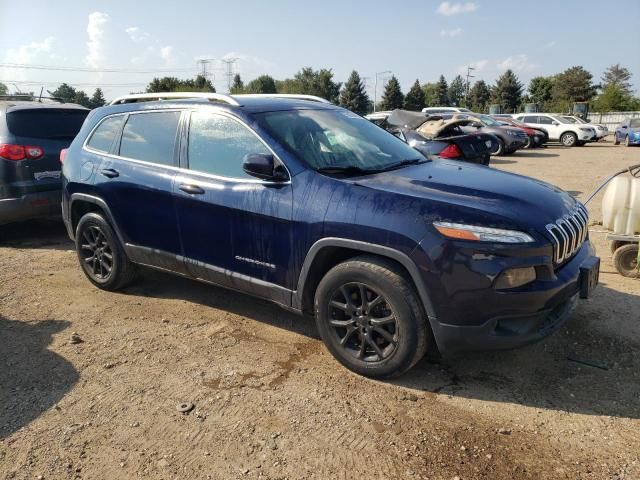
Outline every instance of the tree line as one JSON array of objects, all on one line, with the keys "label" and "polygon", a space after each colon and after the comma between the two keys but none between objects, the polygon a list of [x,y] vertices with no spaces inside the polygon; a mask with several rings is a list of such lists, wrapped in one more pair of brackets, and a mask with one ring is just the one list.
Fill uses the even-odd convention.
[{"label": "tree line", "polygon": [[[417,78],[405,95],[396,76],[392,76],[386,84],[380,102],[375,107],[379,110],[392,110],[398,108],[418,111],[428,106],[446,106],[465,107],[478,112],[488,112],[490,105],[499,105],[502,112],[511,113],[522,111],[527,103],[536,103],[541,111],[562,112],[569,111],[573,102],[591,102],[591,111],[621,111],[640,110],[640,98],[633,95],[630,70],[616,63],[605,71],[599,83],[594,83],[593,75],[582,66],[573,66],[558,74],[532,78],[527,87],[523,84],[512,70],[507,70],[490,86],[483,79],[468,85],[460,74],[448,82],[442,74],[436,82],[422,84]],[[357,71],[352,71],[346,82],[335,82],[333,70],[304,67],[291,78],[277,80],[268,75],[262,75],[245,83],[239,74],[235,74],[231,88],[231,94],[252,93],[283,93],[316,95],[360,114],[366,114],[373,110],[373,103],[366,91],[365,84]],[[146,92],[186,91],[216,92],[214,85],[205,77],[199,75],[192,79],[179,79],[175,77],[154,78],[146,87]],[[91,97],[64,82],[50,95],[91,108],[102,106],[105,102],[102,90],[98,87]],[[7,92],[6,86],[0,83],[0,95]]]}]

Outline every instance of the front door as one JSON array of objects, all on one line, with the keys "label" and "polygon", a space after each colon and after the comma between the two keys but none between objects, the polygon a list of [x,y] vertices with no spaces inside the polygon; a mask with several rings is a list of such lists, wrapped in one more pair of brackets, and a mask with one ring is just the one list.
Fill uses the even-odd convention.
[{"label": "front door", "polygon": [[287,283],[287,273],[290,262],[292,203],[292,189],[289,181],[276,183],[260,180],[245,173],[241,165],[246,154],[260,153],[267,154],[272,153],[254,132],[237,119],[226,114],[195,110],[191,115],[186,142],[184,166],[187,168],[175,177],[174,186],[178,219],[187,269],[192,276],[255,294],[287,304],[291,298]]}]

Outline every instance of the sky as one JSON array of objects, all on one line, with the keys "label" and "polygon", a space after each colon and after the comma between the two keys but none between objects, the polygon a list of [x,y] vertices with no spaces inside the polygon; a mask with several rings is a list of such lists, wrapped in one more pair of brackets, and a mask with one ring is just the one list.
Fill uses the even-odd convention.
[{"label": "sky", "polygon": [[[474,77],[491,83],[509,67],[526,83],[534,76],[554,74],[574,65],[582,65],[593,74],[597,83],[606,67],[618,63],[630,69],[634,91],[640,92],[640,0],[617,2],[578,0],[519,2],[511,0],[435,1],[328,0],[312,2],[281,0],[204,1],[128,0],[31,0],[27,2],[0,0],[0,81],[15,90],[39,92],[41,87],[52,90],[64,81],[91,94],[97,86],[102,86],[107,99],[134,91],[142,91],[154,76],[194,77],[200,70],[198,60],[209,59],[208,69],[218,92],[227,92],[227,61],[235,59],[231,66],[233,73],[240,73],[245,82],[265,73],[279,79],[293,76],[301,67],[332,68],[335,81],[345,81],[354,68],[364,77],[369,94],[373,97],[377,72],[379,97],[391,70],[406,91],[417,78],[422,83],[435,81],[443,73],[449,82],[457,74],[466,74],[466,66],[474,66]],[[26,65],[39,68],[14,68],[6,64]],[[40,69],[51,66],[62,70]]]}]

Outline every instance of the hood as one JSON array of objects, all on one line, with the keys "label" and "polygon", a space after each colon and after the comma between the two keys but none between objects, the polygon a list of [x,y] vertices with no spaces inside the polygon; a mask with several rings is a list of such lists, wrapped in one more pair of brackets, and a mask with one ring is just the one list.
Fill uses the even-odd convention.
[{"label": "hood", "polygon": [[575,208],[577,202],[566,192],[548,183],[535,179],[480,166],[454,161],[438,160],[426,163],[378,174],[351,179],[359,186],[428,200],[424,213],[432,221],[441,220],[462,223],[474,223],[486,226],[501,228],[517,228],[524,231],[546,232],[545,226]]}]

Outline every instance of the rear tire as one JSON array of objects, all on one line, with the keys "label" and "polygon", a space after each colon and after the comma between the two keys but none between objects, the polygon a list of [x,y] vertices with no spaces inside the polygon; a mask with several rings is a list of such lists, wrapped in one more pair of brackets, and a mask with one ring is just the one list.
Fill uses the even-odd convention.
[{"label": "rear tire", "polygon": [[76,230],[76,250],[82,269],[89,281],[102,290],[114,291],[119,290],[131,282],[135,278],[136,267],[127,257],[112,227],[101,214],[93,212],[84,215],[78,223]]},{"label": "rear tire", "polygon": [[320,335],[331,354],[347,368],[361,375],[376,378],[387,378],[399,376],[415,365],[426,354],[431,335],[423,309],[413,285],[405,277],[399,267],[387,260],[370,256],[361,256],[346,261],[331,269],[319,283],[315,296],[315,319]]},{"label": "rear tire", "polygon": [[563,146],[570,147],[572,147],[576,145],[577,141],[577,136],[575,133],[571,132],[566,132],[561,135],[560,140]]},{"label": "rear tire", "polygon": [[638,244],[627,244],[620,247],[613,253],[613,262],[615,267],[621,275],[631,278],[640,278],[640,272],[638,269]]}]

